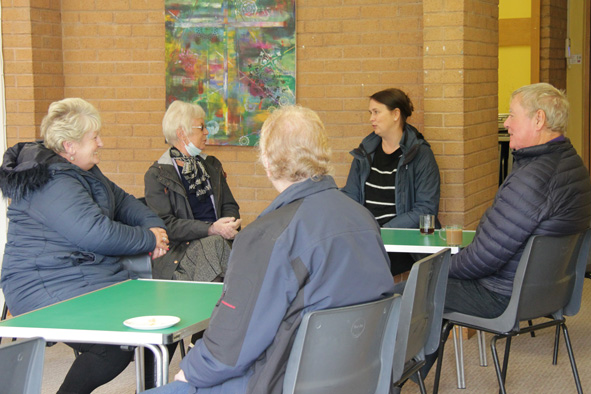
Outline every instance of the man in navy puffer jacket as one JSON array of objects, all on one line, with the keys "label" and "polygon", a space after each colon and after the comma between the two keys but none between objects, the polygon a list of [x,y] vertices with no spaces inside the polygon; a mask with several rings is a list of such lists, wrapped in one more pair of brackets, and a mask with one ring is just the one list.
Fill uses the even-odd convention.
[{"label": "man in navy puffer jacket", "polygon": [[488,318],[499,316],[506,309],[511,295],[514,276],[526,243],[531,235],[566,235],[580,232],[589,227],[591,216],[591,184],[588,171],[568,139],[564,135],[568,117],[568,101],[563,93],[545,82],[522,87],[512,94],[510,114],[504,124],[510,135],[510,144],[515,162],[511,173],[499,189],[492,205],[482,217],[473,242],[459,253],[452,257],[445,305],[446,311],[455,311]]}]

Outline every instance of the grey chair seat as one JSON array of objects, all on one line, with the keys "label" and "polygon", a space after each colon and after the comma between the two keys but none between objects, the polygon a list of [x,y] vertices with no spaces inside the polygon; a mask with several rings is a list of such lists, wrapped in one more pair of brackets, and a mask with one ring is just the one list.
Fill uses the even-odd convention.
[{"label": "grey chair seat", "polygon": [[[435,379],[434,393],[438,393],[438,387],[445,342],[450,331],[455,324],[495,334],[491,340],[491,349],[501,393],[506,393],[505,384],[511,340],[513,336],[552,326],[562,328],[578,392],[582,393],[580,381],[564,317],[578,313],[581,301],[584,275],[591,243],[591,229],[584,233],[558,237],[533,235],[527,243],[515,275],[511,299],[504,313],[495,318],[485,318],[454,312],[443,314],[444,322]],[[499,363],[496,342],[500,338],[507,338],[502,370]],[[520,327],[520,322],[531,320],[548,316],[549,320],[535,325]],[[556,363],[557,349],[555,345],[554,363]]]},{"label": "grey chair seat", "polygon": [[394,303],[400,299],[399,294],[377,301],[344,307],[308,312],[304,316],[295,338],[286,369],[283,387],[283,394],[330,394],[334,393],[345,394],[378,394],[377,387],[381,373],[390,376],[391,359],[383,360],[381,356],[381,348],[387,322]]},{"label": "grey chair seat", "polygon": [[399,308],[391,314],[388,329],[388,334],[384,346],[385,357],[392,357],[392,375],[388,385],[383,382],[380,387],[384,389],[384,393],[399,389],[406,380],[415,375],[422,394],[426,394],[421,369],[425,363],[425,356],[434,353],[438,348],[441,332],[442,318],[451,253],[449,249],[444,249],[413,264],[402,295]]},{"label": "grey chair seat", "polygon": [[42,338],[32,338],[0,346],[0,394],[37,394],[41,393],[45,347],[45,340]]},{"label": "grey chair seat", "polygon": [[300,393],[304,394],[387,394],[395,391],[411,376],[416,374],[423,394],[426,390],[419,370],[425,362],[425,354],[436,352],[441,331],[443,304],[449,266],[450,250],[446,249],[414,264],[402,296],[397,295],[369,303],[306,313],[298,330],[287,365],[283,388],[284,394]]}]

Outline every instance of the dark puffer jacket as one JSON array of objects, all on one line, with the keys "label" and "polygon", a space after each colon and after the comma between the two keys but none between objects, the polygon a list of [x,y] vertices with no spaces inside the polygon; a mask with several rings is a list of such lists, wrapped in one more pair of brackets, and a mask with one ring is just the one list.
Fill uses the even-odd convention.
[{"label": "dark puffer jacket", "polygon": [[[397,168],[395,196],[397,216],[393,218],[382,226],[389,228],[418,228],[420,214],[434,214],[437,218],[440,196],[440,177],[438,165],[428,143],[413,125],[406,124],[400,144],[402,154]],[[354,157],[345,187],[341,189],[345,194],[361,204],[365,204],[365,183],[369,175],[375,151],[382,140],[377,134],[371,133],[361,143],[359,147],[350,152]]]},{"label": "dark puffer jacket", "polygon": [[4,196],[11,199],[8,211],[9,225],[2,269],[1,285],[10,311],[14,314],[19,314],[83,294],[130,278],[129,272],[122,269],[117,256],[146,253],[156,248],[156,239],[149,227],[164,227],[163,221],[145,206],[106,178],[96,166],[89,171],[85,171],[70,163],[39,143],[20,143],[6,151],[0,173],[0,187]]},{"label": "dark puffer jacket", "polygon": [[516,269],[526,243],[531,235],[564,235],[580,232],[589,227],[591,216],[591,184],[589,175],[582,161],[569,141],[567,139],[517,150],[513,154],[515,161],[512,172],[498,190],[493,204],[483,216],[478,226],[474,242],[451,259],[450,277],[462,279],[478,279],[480,284],[491,291],[510,296]]}]

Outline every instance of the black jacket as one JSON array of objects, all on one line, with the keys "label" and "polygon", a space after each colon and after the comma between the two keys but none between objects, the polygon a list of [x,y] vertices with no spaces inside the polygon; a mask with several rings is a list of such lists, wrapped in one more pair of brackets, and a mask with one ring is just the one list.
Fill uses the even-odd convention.
[{"label": "black jacket", "polygon": [[[163,219],[167,227],[170,244],[170,251],[165,255],[154,262],[153,272],[154,278],[171,278],[176,268],[175,262],[184,256],[188,242],[208,236],[209,223],[194,219],[186,190],[172,162],[168,149],[148,170],[145,175],[145,197],[147,205]],[[239,208],[226,181],[226,176],[221,163],[216,157],[202,154],[213,192],[215,210],[218,218],[229,217],[240,218]]]}]

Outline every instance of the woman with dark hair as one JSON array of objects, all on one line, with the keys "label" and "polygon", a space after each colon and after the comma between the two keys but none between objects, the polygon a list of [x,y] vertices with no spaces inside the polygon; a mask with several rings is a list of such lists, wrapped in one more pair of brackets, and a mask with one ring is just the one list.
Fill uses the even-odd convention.
[{"label": "woman with dark hair", "polygon": [[[362,204],[372,212],[381,227],[394,228],[419,228],[419,215],[426,214],[438,215],[440,192],[440,177],[439,170],[430,146],[419,131],[407,122],[414,109],[412,102],[404,92],[395,88],[390,88],[371,95],[369,104],[370,122],[374,131],[363,139],[359,147],[350,152],[354,157],[346,184],[342,191],[351,198]],[[407,271],[412,263],[412,258],[403,263],[403,256],[399,255],[392,265],[392,274]]]}]

